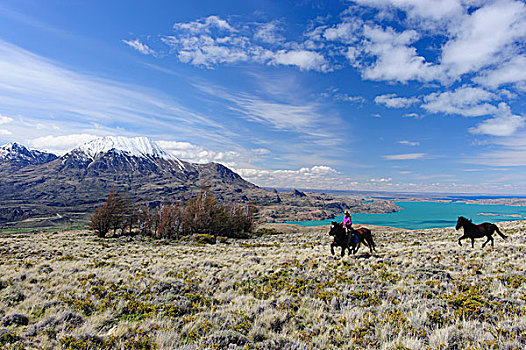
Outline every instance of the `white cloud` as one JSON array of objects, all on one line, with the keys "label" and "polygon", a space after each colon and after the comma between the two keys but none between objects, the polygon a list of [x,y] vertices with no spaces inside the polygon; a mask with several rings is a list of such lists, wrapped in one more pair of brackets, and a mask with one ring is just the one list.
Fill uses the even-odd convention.
[{"label": "white cloud", "polygon": [[30,146],[34,147],[38,149],[60,155],[66,153],[80,145],[87,142],[99,137],[100,136],[89,134],[73,134],[69,135],[54,136],[50,135],[36,138],[29,141]]},{"label": "white cloud", "polygon": [[267,149],[263,148],[258,148],[256,149],[251,149],[251,152],[257,155],[266,155],[271,153],[271,151]]},{"label": "white cloud", "polygon": [[338,41],[344,43],[350,43],[354,42],[358,40],[356,33],[358,33],[362,24],[361,21],[346,21],[339,23],[332,27],[325,29],[322,36],[327,40],[332,41]]},{"label": "white cloud", "polygon": [[170,46],[172,50],[175,50],[180,61],[184,63],[211,68],[216,64],[225,63],[230,63],[242,62],[254,59],[250,50],[246,50],[247,38],[222,37],[217,39],[207,35],[199,35],[201,36],[191,37],[167,36],[160,39],[165,43]]},{"label": "white cloud", "polygon": [[434,21],[448,21],[463,14],[464,10],[462,6],[461,1],[457,0],[355,0],[355,2],[362,5],[383,9],[391,7],[399,9],[404,11],[408,14],[409,18],[417,19],[430,19]]},{"label": "white cloud", "polygon": [[8,130],[4,129],[0,129],[0,135],[12,135],[12,132]]},{"label": "white cloud", "polygon": [[480,76],[474,79],[476,82],[494,89],[506,84],[518,84],[526,81],[526,55],[520,55],[511,58],[510,60],[499,65],[494,69],[483,72]]},{"label": "white cloud", "polygon": [[325,71],[329,70],[328,63],[322,55],[318,53],[313,51],[303,50],[280,50],[274,54],[271,60],[271,64],[278,64],[282,65],[295,66],[302,70],[310,70]]},{"label": "white cloud", "polygon": [[372,178],[368,180],[371,182],[379,182],[377,183],[391,182],[392,180],[392,178],[382,178],[374,179],[376,178]]},{"label": "white cloud", "polygon": [[502,62],[502,58],[508,57],[515,52],[515,40],[526,40],[526,7],[522,1],[501,0],[489,2],[469,15],[466,15],[460,25],[451,27],[454,37],[444,45],[442,52],[441,63],[447,67],[450,75],[457,77],[462,74],[477,71],[486,66]]},{"label": "white cloud", "polygon": [[406,115],[405,113],[403,117],[410,118],[418,119],[422,119],[424,117],[422,116],[417,113],[407,113]]},{"label": "white cloud", "polygon": [[13,118],[7,116],[1,115],[0,116],[0,125],[2,124],[6,124],[12,122],[13,120]]},{"label": "white cloud", "polygon": [[211,162],[215,162],[223,164],[227,166],[233,166],[237,165],[241,156],[238,152],[232,151],[214,151],[208,150],[203,147],[188,142],[166,141],[155,141],[159,146],[172,154],[178,158],[189,162],[202,164]]},{"label": "white cloud", "polygon": [[[329,71],[330,67],[323,55],[318,52],[305,49],[301,45],[284,45],[285,38],[279,34],[279,22],[259,23],[243,26],[238,30],[225,21],[213,15],[204,20],[185,23],[176,23],[173,28],[178,31],[177,35],[164,36],[160,39],[170,47],[171,51],[176,54],[181,62],[211,69],[220,64],[232,64],[242,62],[252,62],[270,65],[279,65],[294,66],[302,70]],[[212,31],[213,28],[220,28],[224,31]],[[259,42],[260,46],[252,41],[251,38]],[[270,49],[264,46],[270,44]]]},{"label": "white cloud", "polygon": [[267,170],[250,168],[236,169],[237,173],[247,180],[261,186],[270,187],[289,187],[323,189],[329,189],[337,186],[342,187],[349,184],[350,180],[331,167],[323,165],[318,165],[309,168],[305,167],[297,170]]},{"label": "white cloud", "polygon": [[375,97],[375,103],[384,105],[390,108],[406,108],[416,103],[420,102],[420,99],[416,97],[399,97],[395,94],[386,94],[384,95],[380,95]]},{"label": "white cloud", "polygon": [[142,43],[139,39],[134,39],[136,40],[122,40],[124,43],[140,52],[141,53],[147,55],[151,55],[155,56],[156,52],[149,47],[148,45]]},{"label": "white cloud", "polygon": [[387,160],[410,160],[421,159],[425,157],[426,155],[426,153],[410,153],[406,154],[388,155],[381,157]]},{"label": "white cloud", "polygon": [[285,41],[285,37],[280,33],[282,30],[278,21],[271,21],[273,22],[263,23],[258,26],[254,35],[254,39],[259,40],[265,43],[272,44],[277,44],[281,43]]},{"label": "white cloud", "polygon": [[417,53],[416,48],[409,45],[419,40],[419,34],[414,30],[407,30],[399,33],[391,28],[384,29],[378,26],[372,26],[366,25],[364,28],[365,43],[363,49],[365,53],[376,59],[370,64],[365,64],[362,74],[365,79],[376,80],[395,81],[405,83],[411,80],[427,82],[438,78],[439,69]]},{"label": "white cloud", "polygon": [[236,30],[226,21],[217,16],[209,16],[209,17],[194,21],[185,23],[176,23],[172,26],[175,29],[187,31],[194,34],[197,34],[210,31],[216,29],[229,32],[235,32]]},{"label": "white cloud", "polygon": [[466,116],[479,116],[488,115],[497,112],[497,107],[485,102],[495,100],[499,98],[496,94],[490,92],[482,88],[466,86],[463,86],[451,92],[433,93],[424,98],[424,103],[421,107],[432,113],[437,113],[456,114]]},{"label": "white cloud", "polygon": [[397,143],[410,146],[419,146],[420,144],[419,142],[404,140],[400,141],[397,142]]},{"label": "white cloud", "polygon": [[337,101],[349,102],[358,103],[365,103],[366,101],[365,97],[359,96],[354,96],[347,94],[349,93],[344,93],[340,92],[338,88],[330,88],[325,92],[321,93],[321,96],[325,98],[331,98]]},{"label": "white cloud", "polygon": [[509,107],[504,102],[498,105],[498,110],[495,114],[494,117],[486,120],[474,127],[469,129],[470,132],[474,134],[483,134],[495,136],[509,136],[515,133],[517,130],[525,125],[525,116],[513,115]]}]

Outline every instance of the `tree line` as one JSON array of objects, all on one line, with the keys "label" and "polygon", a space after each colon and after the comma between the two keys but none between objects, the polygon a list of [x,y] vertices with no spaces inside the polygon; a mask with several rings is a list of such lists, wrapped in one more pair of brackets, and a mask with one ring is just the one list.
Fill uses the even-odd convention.
[{"label": "tree line", "polygon": [[202,233],[233,238],[244,237],[252,232],[254,227],[256,208],[251,205],[241,206],[233,204],[223,204],[212,194],[202,190],[198,195],[185,201],[181,200],[176,203],[170,203],[166,202],[153,208],[146,204],[135,204],[123,194],[112,189],[104,203],[96,209],[90,220],[89,227],[101,238],[106,237],[110,234],[114,236],[139,234],[159,238],[170,238],[177,239],[183,236]]}]

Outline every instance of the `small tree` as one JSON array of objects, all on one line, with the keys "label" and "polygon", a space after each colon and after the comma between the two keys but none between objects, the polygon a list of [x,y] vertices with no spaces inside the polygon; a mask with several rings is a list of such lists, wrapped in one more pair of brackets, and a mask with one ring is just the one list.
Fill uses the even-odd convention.
[{"label": "small tree", "polygon": [[93,215],[89,224],[89,227],[96,232],[97,235],[102,238],[105,237],[111,228],[115,228],[118,222],[119,210],[119,204],[121,201],[121,197],[117,195],[114,189],[112,188],[106,200],[103,205],[98,207]]},{"label": "small tree", "polygon": [[177,232],[180,220],[180,211],[177,205],[171,204],[164,204],[160,210],[160,215],[159,222],[157,230],[157,236],[164,238],[171,238],[178,233]]}]

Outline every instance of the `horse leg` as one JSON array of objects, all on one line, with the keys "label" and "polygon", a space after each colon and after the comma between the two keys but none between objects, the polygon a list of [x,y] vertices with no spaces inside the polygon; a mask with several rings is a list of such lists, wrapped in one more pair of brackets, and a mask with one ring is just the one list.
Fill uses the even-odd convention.
[{"label": "horse leg", "polygon": [[341,257],[344,257],[345,253],[345,246],[342,246],[341,255]]},{"label": "horse leg", "polygon": [[464,235],[462,236],[458,239],[458,243],[461,247],[462,246],[461,241],[463,239],[468,238]]},{"label": "horse leg", "polygon": [[333,243],[331,243],[331,252],[333,256],[335,254],[334,249],[335,244]]},{"label": "horse leg", "polygon": [[493,240],[491,236],[489,235],[487,235],[487,240],[482,244],[482,248],[484,248],[487,243],[491,241],[492,241],[492,247],[493,245]]},{"label": "horse leg", "polygon": [[472,248],[474,248],[474,238],[471,238]]}]

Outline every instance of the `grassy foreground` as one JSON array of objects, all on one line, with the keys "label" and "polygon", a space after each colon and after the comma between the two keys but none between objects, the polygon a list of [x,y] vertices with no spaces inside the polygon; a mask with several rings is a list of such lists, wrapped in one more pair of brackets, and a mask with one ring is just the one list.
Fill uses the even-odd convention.
[{"label": "grassy foreground", "polygon": [[355,257],[330,256],[328,227],[304,228],[283,225],[279,228],[289,233],[244,240],[232,240],[214,245],[205,245],[134,238],[98,239],[89,231],[31,234],[2,234],[0,241],[0,348],[15,349],[406,349],[522,349],[526,347],[526,221],[499,223],[509,238],[505,241],[495,235],[495,248],[480,249],[483,239],[476,241],[474,250],[466,240],[462,248],[455,241],[461,235],[452,228],[411,231],[383,228],[372,228],[378,251],[371,257],[363,246]]}]

